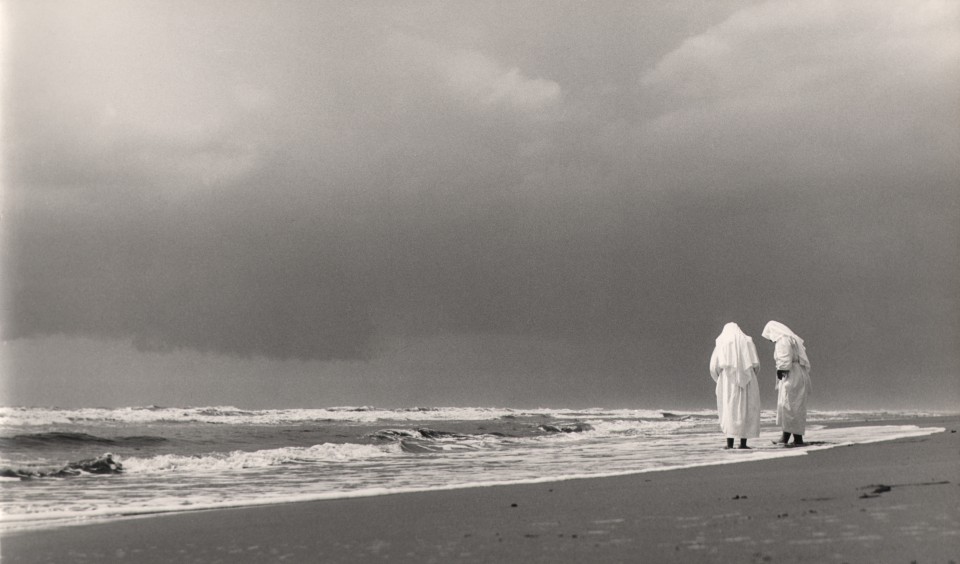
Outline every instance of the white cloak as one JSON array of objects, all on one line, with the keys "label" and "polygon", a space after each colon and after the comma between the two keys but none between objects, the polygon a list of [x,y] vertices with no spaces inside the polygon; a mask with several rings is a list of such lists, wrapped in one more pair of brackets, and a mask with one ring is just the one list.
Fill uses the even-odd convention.
[{"label": "white cloak", "polygon": [[729,438],[759,438],[760,422],[760,401],[759,388],[756,376],[759,366],[759,361],[755,346],[751,338],[743,333],[736,323],[727,323],[716,341],[716,345],[710,360],[710,375],[716,383],[717,406],[721,431]]},{"label": "white cloak", "polygon": [[764,329],[763,336],[775,343],[774,359],[777,371],[784,370],[789,372],[783,379],[778,381],[777,424],[781,426],[783,432],[804,435],[807,411],[806,402],[812,386],[809,375],[810,365],[802,339],[795,335],[789,328],[772,320]]}]

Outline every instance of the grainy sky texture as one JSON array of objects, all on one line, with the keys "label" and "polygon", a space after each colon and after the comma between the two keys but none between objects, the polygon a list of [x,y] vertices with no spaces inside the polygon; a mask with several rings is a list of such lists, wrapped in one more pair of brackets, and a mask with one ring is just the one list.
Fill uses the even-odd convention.
[{"label": "grainy sky texture", "polygon": [[3,398],[5,405],[235,405],[247,407],[460,405],[658,407],[710,407],[715,401],[706,363],[724,322],[735,321],[759,344],[765,408],[773,408],[772,346],[758,335],[766,320],[778,319],[806,339],[815,389],[810,407],[957,408],[960,397],[960,3],[953,1],[806,0],[689,2],[151,1],[13,0],[2,3],[3,293]]}]

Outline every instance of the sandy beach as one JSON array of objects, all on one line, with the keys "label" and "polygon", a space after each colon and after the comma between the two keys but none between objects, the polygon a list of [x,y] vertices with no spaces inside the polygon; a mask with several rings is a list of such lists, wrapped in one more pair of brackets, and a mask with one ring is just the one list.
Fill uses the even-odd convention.
[{"label": "sandy beach", "polygon": [[[917,438],[835,448],[803,456],[739,464],[727,464],[619,477],[406,494],[156,516],[42,531],[8,533],[0,539],[3,562],[491,562],[960,562],[960,417],[944,417],[892,422],[946,428],[945,432]],[[738,452],[718,450],[718,458],[738,456]]]}]

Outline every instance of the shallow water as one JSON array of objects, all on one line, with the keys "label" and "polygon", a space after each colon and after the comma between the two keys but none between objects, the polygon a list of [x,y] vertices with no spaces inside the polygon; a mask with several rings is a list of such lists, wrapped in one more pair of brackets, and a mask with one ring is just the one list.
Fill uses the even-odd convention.
[{"label": "shallow water", "polygon": [[[762,436],[746,451],[725,451],[713,411],[606,410],[443,408],[395,410],[355,407],[302,410],[242,410],[230,407],[180,408],[68,409],[0,408],[0,467],[34,477],[0,479],[2,529],[34,529],[151,513],[456,488],[605,476],[801,455],[809,450],[931,433],[911,425],[827,428],[817,423],[886,418],[899,415],[876,412],[812,412],[806,438],[817,442],[805,449],[783,449],[770,444],[779,434],[773,423],[773,413],[764,412]],[[122,465],[122,473],[40,477],[71,463],[107,454]]]}]

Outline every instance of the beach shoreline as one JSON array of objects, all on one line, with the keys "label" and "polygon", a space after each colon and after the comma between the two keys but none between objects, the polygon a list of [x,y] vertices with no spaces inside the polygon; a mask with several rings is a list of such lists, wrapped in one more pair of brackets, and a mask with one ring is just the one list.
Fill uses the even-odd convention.
[{"label": "beach shoreline", "polygon": [[0,554],[5,562],[95,562],[114,561],[161,562],[451,562],[941,562],[960,561],[960,417],[954,416],[850,422],[844,425],[909,424],[946,429],[932,435],[859,445],[843,446],[780,459],[716,465],[612,477],[412,493],[170,514],[36,531],[10,531],[0,536]]}]

